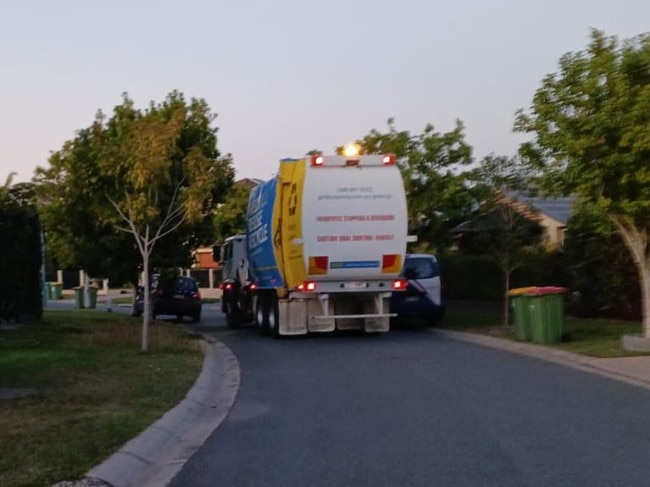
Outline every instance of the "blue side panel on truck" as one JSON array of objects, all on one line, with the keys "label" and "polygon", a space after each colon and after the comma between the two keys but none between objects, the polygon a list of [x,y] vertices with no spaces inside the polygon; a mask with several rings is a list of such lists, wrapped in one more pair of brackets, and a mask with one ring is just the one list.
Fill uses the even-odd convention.
[{"label": "blue side panel on truck", "polygon": [[247,248],[248,258],[253,280],[260,289],[278,288],[284,285],[284,281],[280,272],[274,249],[275,229],[273,223],[273,212],[277,195],[277,178],[272,179],[251,189],[247,214]]}]

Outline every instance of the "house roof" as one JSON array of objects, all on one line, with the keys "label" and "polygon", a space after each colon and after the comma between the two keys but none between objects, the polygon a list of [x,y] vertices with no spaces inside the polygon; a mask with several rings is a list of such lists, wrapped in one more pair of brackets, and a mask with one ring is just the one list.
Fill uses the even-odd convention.
[{"label": "house roof", "polygon": [[510,196],[515,198],[519,201],[527,204],[534,208],[540,213],[549,217],[565,225],[566,225],[571,215],[572,215],[575,198],[571,197],[550,198],[532,197],[514,193],[509,195]]},{"label": "house roof", "polygon": [[254,178],[243,178],[238,180],[237,180],[234,184],[238,186],[243,186],[247,188],[251,188],[264,183],[264,181],[260,179]]},{"label": "house roof", "polygon": [[[514,192],[505,192],[502,197],[502,201],[510,204],[523,216],[530,220],[536,220],[541,215],[551,218],[561,224],[566,225],[572,213],[574,201],[574,197],[548,198],[534,197]],[[451,233],[460,233],[485,230],[489,225],[487,222],[477,222],[473,220],[468,220],[458,225],[451,229]]]}]

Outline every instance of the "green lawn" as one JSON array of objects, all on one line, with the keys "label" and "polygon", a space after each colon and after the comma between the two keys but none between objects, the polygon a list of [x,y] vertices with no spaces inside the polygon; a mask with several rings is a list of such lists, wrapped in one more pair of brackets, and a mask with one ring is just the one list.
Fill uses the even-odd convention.
[{"label": "green lawn", "polygon": [[[642,354],[623,351],[621,344],[622,335],[641,333],[642,328],[640,323],[613,320],[591,319],[585,319],[568,316],[565,319],[565,336],[562,342],[549,345],[553,347],[575,353],[596,357],[616,357],[633,356]],[[482,334],[514,340],[514,334],[512,328],[507,328],[502,325],[501,314],[496,306],[486,311],[485,306],[457,305],[449,308],[439,327],[445,329]]]},{"label": "green lawn", "polygon": [[21,398],[0,400],[0,477],[2,487],[35,486],[41,487],[62,480],[78,478],[148,426],[183,398],[198,376],[202,362],[201,342],[176,325],[154,321],[150,329],[150,354],[140,354],[140,320],[129,316],[92,310],[54,311],[45,311],[42,324],[25,326],[14,330],[0,330],[0,390],[28,389],[34,393]]},{"label": "green lawn", "polygon": [[[132,304],[132,297],[130,296],[123,296],[125,297],[121,297],[112,299],[112,304],[116,305],[125,304],[129,304],[128,305]],[[221,301],[217,298],[202,298],[202,303],[205,304],[210,304],[219,302]]]}]

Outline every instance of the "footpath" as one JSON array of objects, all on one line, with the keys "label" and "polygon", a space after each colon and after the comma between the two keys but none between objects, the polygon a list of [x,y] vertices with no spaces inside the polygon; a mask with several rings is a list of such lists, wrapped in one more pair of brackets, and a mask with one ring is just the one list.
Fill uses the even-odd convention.
[{"label": "footpath", "polygon": [[597,358],[576,354],[553,348],[526,342],[520,342],[477,334],[458,332],[447,330],[437,330],[433,332],[447,338],[473,343],[533,357],[607,377],[641,387],[650,389],[650,356],[640,356],[613,358]]}]

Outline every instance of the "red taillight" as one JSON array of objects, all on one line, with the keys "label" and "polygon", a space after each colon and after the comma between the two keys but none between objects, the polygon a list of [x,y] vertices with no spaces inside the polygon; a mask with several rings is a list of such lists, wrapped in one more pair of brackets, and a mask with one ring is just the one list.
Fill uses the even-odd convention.
[{"label": "red taillight", "polygon": [[395,164],[396,160],[396,156],[393,154],[387,154],[382,157],[382,162],[384,165],[388,165]]},{"label": "red taillight", "polygon": [[218,289],[223,290],[224,288],[223,283],[219,283],[218,285]]},{"label": "red taillight", "polygon": [[227,290],[231,290],[233,286],[232,283],[228,282],[230,283],[226,283],[223,285],[223,289]]},{"label": "red taillight", "polygon": [[311,165],[314,166],[322,166],[324,162],[324,157],[321,155],[313,155],[311,159]]},{"label": "red taillight", "polygon": [[201,296],[200,291],[197,290],[194,294],[193,297],[196,299],[201,300]]},{"label": "red taillight", "polygon": [[296,288],[300,291],[312,292],[316,290],[317,286],[315,282],[311,281],[306,281],[302,283]]},{"label": "red taillight", "polygon": [[251,291],[255,290],[257,286],[256,285],[255,283],[251,283],[249,287],[249,288]]},{"label": "red taillight", "polygon": [[402,291],[406,289],[407,285],[407,281],[404,279],[398,279],[394,281],[393,282],[392,287],[393,291]]}]

